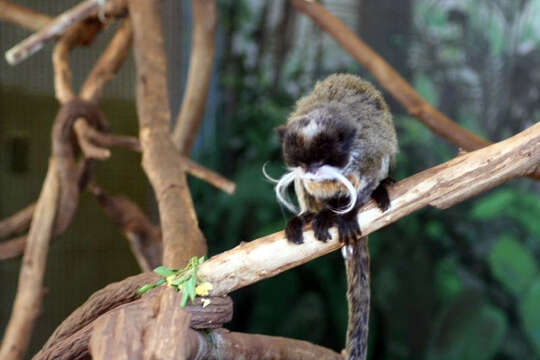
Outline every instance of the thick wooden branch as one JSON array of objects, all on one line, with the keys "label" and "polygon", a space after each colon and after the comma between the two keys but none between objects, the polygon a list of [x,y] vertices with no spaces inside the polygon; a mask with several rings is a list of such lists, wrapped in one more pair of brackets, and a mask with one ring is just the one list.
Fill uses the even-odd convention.
[{"label": "thick wooden branch", "polygon": [[[417,93],[397,71],[338,19],[317,2],[301,0],[290,0],[297,9],[305,14],[330,35],[356,60],[362,65],[376,78],[380,85],[388,91],[399,103],[403,105],[410,115],[415,117],[427,126],[431,131],[452,143],[468,151],[477,150],[492,143],[481,138],[462,127],[434,108]],[[540,181],[540,168],[537,168],[530,176]]]},{"label": "thick wooden branch", "polygon": [[215,0],[193,0],[191,3],[193,24],[189,71],[183,101],[177,118],[173,136],[173,141],[179,150],[184,154],[188,155],[191,149],[196,137],[198,127],[203,115],[212,71],[215,43],[215,33],[217,13]]},{"label": "thick wooden branch", "polygon": [[17,292],[13,306],[11,317],[5,331],[0,350],[0,358],[4,360],[15,360],[22,359],[27,348],[35,319],[41,311],[42,286],[49,241],[52,234],[58,202],[60,187],[56,172],[55,160],[51,159],[46,177],[36,207],[29,233],[25,252],[20,273]]},{"label": "thick wooden branch", "polygon": [[[189,304],[185,309],[179,306],[181,295],[169,288],[164,287],[146,295],[141,300],[135,291],[137,287],[149,282],[155,281],[158,276],[152,273],[146,273],[129,278],[130,287],[125,287],[126,282],[112,284],[94,294],[85,304],[73,313],[58,327],[42,349],[34,356],[33,360],[87,358],[89,354],[88,346],[91,334],[94,326],[104,322],[116,321],[118,314],[124,315],[133,310],[138,314],[134,317],[124,318],[126,328],[119,328],[125,335],[120,335],[113,339],[101,339],[107,343],[122,341],[123,337],[131,332],[132,336],[137,335],[132,333],[134,327],[145,326],[145,333],[150,333],[150,327],[139,321],[141,317],[150,319],[160,317],[159,324],[155,325],[163,330],[168,329],[170,324],[165,322],[172,320],[174,314],[180,311],[190,313],[189,326],[194,329],[210,329],[218,327],[231,320],[233,311],[232,300],[228,297],[213,297],[210,304],[203,308],[200,299],[196,299],[195,304]],[[170,302],[170,308],[160,306],[165,296],[165,305]],[[128,344],[133,343],[136,338],[130,336]],[[137,324],[131,325],[134,320]],[[176,338],[178,334],[171,337]],[[173,324],[172,329],[177,325]]]},{"label": "thick wooden branch", "polygon": [[156,298],[157,301],[139,301],[124,305],[100,318],[95,322],[90,341],[90,351],[92,359],[96,360],[115,359],[190,359],[187,350],[190,341],[189,332],[190,315],[177,304],[173,304],[175,299],[170,295]]},{"label": "thick wooden branch", "polygon": [[54,72],[54,85],[56,98],[61,104],[66,103],[73,99],[75,96],[72,87],[72,75],[69,60],[69,53],[76,43],[80,32],[83,30],[84,25],[80,23],[70,28],[68,32],[59,39],[53,50],[52,57]]},{"label": "thick wooden branch", "polygon": [[173,268],[182,268],[192,256],[203,256],[206,252],[206,242],[198,227],[198,223],[186,179],[180,156],[171,139],[169,129],[170,114],[166,86],[166,60],[163,48],[163,38],[160,19],[160,2],[156,0],[130,0],[129,10],[134,30],[134,45],[137,74],[137,108],[140,127],[139,131],[143,155],[142,164],[156,195],[159,209],[164,251],[163,264]]},{"label": "thick wooden branch", "polygon": [[280,359],[287,360],[341,360],[344,358],[339,354],[326,348],[304,341],[280,337],[254,334],[245,334],[221,329],[209,332],[212,340],[210,345],[214,345],[204,359],[223,360],[248,359],[257,360],[272,359],[276,360]]},{"label": "thick wooden branch", "polygon": [[[195,305],[184,308],[180,306],[181,295],[169,288],[163,288],[157,296],[149,294],[142,299],[132,303],[124,305],[104,315],[95,321],[90,343],[90,350],[93,359],[139,358],[144,359],[195,359],[199,349],[199,341],[191,342],[198,333],[189,328],[194,328],[193,318],[200,317],[198,323],[200,327],[207,329],[219,327],[232,319],[232,301],[227,297],[223,298],[219,297],[213,298],[209,306],[202,308],[200,301]],[[199,322],[206,318],[206,324]]]},{"label": "thick wooden branch", "polygon": [[[139,287],[147,283],[155,282],[158,277],[155,273],[143,273],[126,279],[121,282],[113,283],[94,293],[85,303],[85,304],[77,309],[62,322],[56,329],[40,351],[34,357],[34,359],[58,359],[63,354],[56,351],[58,349],[62,350],[69,345],[70,341],[64,346],[58,345],[63,342],[89,325],[97,318],[108,311],[126,303],[134,301],[140,297],[136,292]],[[50,356],[46,354],[52,354],[57,356]],[[85,343],[88,344],[88,336]]]},{"label": "thick wooden branch", "polygon": [[41,29],[50,24],[53,19],[46,15],[25,7],[2,0],[0,2],[0,20],[6,21],[22,27],[28,29],[36,31]]},{"label": "thick wooden branch", "polygon": [[211,359],[221,360],[232,359],[296,359],[300,360],[327,359],[343,359],[333,351],[307,342],[261,335],[253,335],[229,332],[223,329],[208,332],[206,336],[193,330],[193,313],[179,307],[180,295],[170,289],[164,289],[163,294],[124,305],[106,314],[95,321],[90,342],[91,357],[96,360],[121,358],[130,359],[134,358],[147,359],[190,359],[194,360]]},{"label": "thick wooden branch", "polygon": [[109,45],[100,57],[85,81],[81,88],[80,97],[86,100],[90,100],[96,102],[101,97],[105,84],[111,80],[117,72],[127,56],[128,51],[132,43],[133,32],[130,20],[125,20],[119,27]]},{"label": "thick wooden branch", "polygon": [[[424,171],[399,182],[390,189],[391,208],[383,213],[371,202],[365,205],[361,210],[358,217],[360,227],[365,236],[421,208],[429,205],[444,209],[516,177],[522,176],[532,170],[540,161],[540,122],[524,131],[508,139],[473,152],[462,155],[435,167]],[[241,245],[211,258],[200,266],[199,277],[215,285],[212,294],[216,295],[225,294],[263,279],[274,276],[282,272],[340,248],[335,229],[331,229],[332,240],[325,243],[315,240],[312,231],[308,229],[304,234],[305,243],[299,246],[288,244],[282,231]]]},{"label": "thick wooden branch", "polygon": [[[38,31],[20,43],[16,45],[6,52],[5,57],[7,61],[10,65],[15,65],[29,57],[41,49],[47,41],[54,39],[64,34],[72,25],[85,19],[97,13],[101,5],[102,0],[86,0],[58,16],[53,20],[48,22],[47,26],[40,27]],[[118,13],[123,6],[124,0],[120,0],[114,1],[108,0],[103,13]]]}]

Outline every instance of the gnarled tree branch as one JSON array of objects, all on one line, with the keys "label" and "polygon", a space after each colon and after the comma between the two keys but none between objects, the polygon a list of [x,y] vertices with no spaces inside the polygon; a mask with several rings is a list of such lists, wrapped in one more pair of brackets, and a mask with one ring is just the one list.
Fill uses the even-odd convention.
[{"label": "gnarled tree branch", "polygon": [[163,263],[171,268],[182,268],[192,256],[203,256],[206,252],[206,242],[199,228],[180,155],[176,150],[170,136],[169,127],[170,114],[166,86],[166,60],[164,52],[160,18],[160,2],[156,0],[130,0],[129,5],[134,31],[134,45],[137,74],[137,108],[140,127],[139,131],[143,157],[142,164],[154,190],[158,202],[164,250]]}]

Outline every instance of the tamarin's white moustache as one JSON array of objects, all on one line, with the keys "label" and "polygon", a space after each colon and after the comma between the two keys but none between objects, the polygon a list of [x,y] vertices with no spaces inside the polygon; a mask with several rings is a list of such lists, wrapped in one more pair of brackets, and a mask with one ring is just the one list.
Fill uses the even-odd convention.
[{"label": "tamarin's white moustache", "polygon": [[342,214],[347,213],[353,209],[356,203],[357,197],[357,190],[349,180],[342,174],[340,169],[329,165],[323,165],[314,173],[303,173],[303,179],[312,181],[336,180],[345,186],[347,190],[347,194],[349,198],[349,202],[345,208],[339,209],[332,209],[335,213]]},{"label": "tamarin's white moustache", "polygon": [[294,213],[299,213],[295,205],[288,199],[287,192],[287,188],[298,176],[299,169],[301,172],[301,168],[289,168],[289,172],[288,172],[283,175],[278,179],[271,177],[266,171],[266,167],[267,163],[265,163],[262,169],[264,176],[270,181],[276,183],[274,188],[277,199],[290,211]]},{"label": "tamarin's white moustache", "polygon": [[349,202],[345,208],[331,210],[337,213],[342,214],[349,212],[354,208],[357,198],[357,191],[351,182],[341,173],[340,169],[328,165],[324,165],[317,169],[316,173],[307,173],[300,167],[289,168],[289,172],[286,173],[278,179],[275,179],[268,175],[265,168],[266,164],[262,168],[265,177],[269,180],[276,183],[275,188],[276,196],[279,202],[280,202],[292,212],[298,213],[297,209],[288,198],[287,193],[287,188],[295,179],[311,181],[337,180],[346,187],[349,198]]}]

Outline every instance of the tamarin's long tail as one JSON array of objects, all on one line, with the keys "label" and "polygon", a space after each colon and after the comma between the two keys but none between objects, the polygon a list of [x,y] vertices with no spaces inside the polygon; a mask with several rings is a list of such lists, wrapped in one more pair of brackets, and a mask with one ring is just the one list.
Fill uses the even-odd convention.
[{"label": "tamarin's long tail", "polygon": [[368,237],[362,237],[356,241],[355,245],[347,245],[352,247],[352,253],[345,258],[345,264],[347,280],[348,317],[347,340],[346,345],[347,355],[346,359],[351,360],[365,360],[367,357],[367,347],[370,304],[370,260],[368,244]]}]

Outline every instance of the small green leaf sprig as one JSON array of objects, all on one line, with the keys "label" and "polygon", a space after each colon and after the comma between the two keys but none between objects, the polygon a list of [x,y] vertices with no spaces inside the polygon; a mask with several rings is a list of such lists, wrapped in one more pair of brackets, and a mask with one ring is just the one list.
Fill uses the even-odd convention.
[{"label": "small green leaf sprig", "polygon": [[[203,282],[198,278],[197,274],[199,266],[206,260],[205,256],[201,257],[192,257],[184,269],[171,269],[164,266],[160,266],[154,269],[153,271],[163,277],[153,284],[145,284],[137,290],[137,293],[141,295],[152,289],[165,284],[170,287],[174,288],[178,291],[182,291],[182,296],[180,304],[181,307],[185,307],[189,298],[193,302],[196,296],[207,296],[212,289],[212,285],[208,282]],[[207,299],[203,299],[203,307],[205,307],[211,302]]]}]

